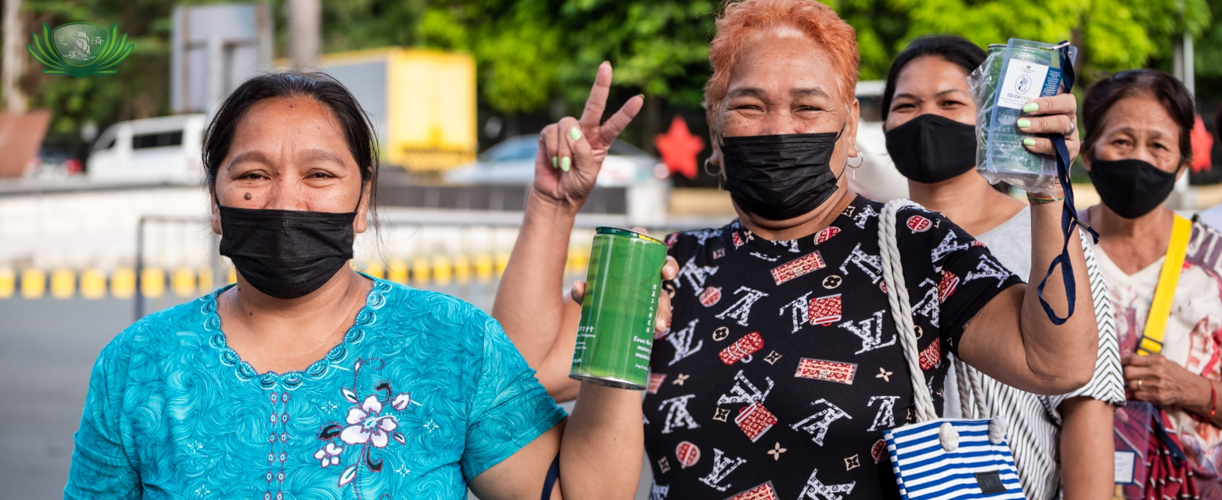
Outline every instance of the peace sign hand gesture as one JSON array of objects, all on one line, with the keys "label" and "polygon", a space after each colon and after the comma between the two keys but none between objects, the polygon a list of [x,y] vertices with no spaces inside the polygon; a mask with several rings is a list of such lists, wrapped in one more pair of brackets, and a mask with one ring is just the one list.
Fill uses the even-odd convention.
[{"label": "peace sign hand gesture", "polygon": [[599,171],[611,145],[642,108],[644,98],[640,95],[632,97],[612,116],[604,123],[599,123],[605,110],[612,80],[612,70],[610,62],[603,62],[599,67],[596,78],[580,120],[566,117],[544,128],[540,135],[536,162],[535,179],[532,189],[544,198],[574,211],[580,209],[594,188]]}]

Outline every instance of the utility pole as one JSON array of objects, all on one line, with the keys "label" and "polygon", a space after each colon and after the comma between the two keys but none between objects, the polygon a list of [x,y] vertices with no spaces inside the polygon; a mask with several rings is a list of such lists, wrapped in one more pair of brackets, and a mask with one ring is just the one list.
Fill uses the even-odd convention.
[{"label": "utility pole", "polygon": [[1195,81],[1194,50],[1192,35],[1186,32],[1183,36],[1182,48],[1183,64],[1183,77],[1182,81],[1190,93],[1195,97]]},{"label": "utility pole", "polygon": [[[1185,32],[1180,40],[1173,42],[1173,76],[1181,81],[1185,87],[1195,99],[1195,78],[1193,38],[1190,33]],[[1174,194],[1168,201],[1168,205],[1177,207],[1182,210],[1189,210],[1197,207],[1196,193],[1190,189],[1190,175],[1185,175],[1176,181]]]},{"label": "utility pole", "polygon": [[1180,80],[1195,98],[1195,81],[1194,52],[1193,39],[1191,35],[1185,32],[1180,40],[1173,42],[1173,76]]},{"label": "utility pole", "polygon": [[316,68],[321,49],[320,35],[321,29],[321,0],[289,0],[287,5],[289,22],[289,42],[288,51],[295,70],[308,70]]},{"label": "utility pole", "polygon": [[24,71],[26,50],[23,41],[26,37],[20,15],[22,0],[4,0],[2,25],[3,33],[3,54],[0,63],[0,88],[6,103],[6,111],[12,113],[24,113],[27,109],[27,99],[20,87],[20,80]]}]

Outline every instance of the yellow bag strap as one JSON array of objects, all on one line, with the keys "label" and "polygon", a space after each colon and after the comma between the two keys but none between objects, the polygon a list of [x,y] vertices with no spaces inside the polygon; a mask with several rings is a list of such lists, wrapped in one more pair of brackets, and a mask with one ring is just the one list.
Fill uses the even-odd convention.
[{"label": "yellow bag strap", "polygon": [[1170,314],[1173,299],[1185,258],[1187,248],[1191,234],[1192,224],[1189,220],[1175,214],[1171,238],[1160,274],[1152,304],[1146,322],[1143,336],[1137,349],[1139,355],[1159,354],[1162,348],[1166,325]]}]

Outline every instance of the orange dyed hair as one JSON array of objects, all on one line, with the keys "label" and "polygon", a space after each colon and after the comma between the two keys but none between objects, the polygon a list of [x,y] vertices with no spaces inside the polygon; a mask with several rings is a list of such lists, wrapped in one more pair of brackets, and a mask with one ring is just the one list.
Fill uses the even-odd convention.
[{"label": "orange dyed hair", "polygon": [[777,28],[788,28],[798,31],[828,50],[840,82],[839,90],[848,103],[854,98],[859,66],[859,57],[854,29],[840,18],[831,8],[814,0],[744,0],[727,3],[722,14],[716,21],[716,34],[710,45],[710,61],[714,73],[704,88],[705,107],[712,122],[728,90],[730,72],[743,52],[757,40],[759,35]]}]

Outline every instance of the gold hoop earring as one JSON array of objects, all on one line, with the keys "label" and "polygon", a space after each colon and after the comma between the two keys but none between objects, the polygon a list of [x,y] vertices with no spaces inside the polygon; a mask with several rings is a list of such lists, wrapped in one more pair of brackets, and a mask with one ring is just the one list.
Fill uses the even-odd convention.
[{"label": "gold hoop earring", "polygon": [[864,164],[864,158],[860,152],[855,156],[849,157],[848,159],[856,158],[859,160],[856,165],[850,164],[852,163],[846,160],[846,166],[851,169],[852,173],[852,179],[855,180],[856,171]]}]

